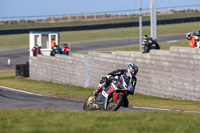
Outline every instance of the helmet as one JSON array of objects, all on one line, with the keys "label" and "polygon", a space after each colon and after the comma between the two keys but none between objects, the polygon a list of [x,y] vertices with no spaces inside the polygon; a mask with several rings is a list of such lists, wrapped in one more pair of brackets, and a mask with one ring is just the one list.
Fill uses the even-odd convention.
[{"label": "helmet", "polygon": [[189,32],[187,33],[186,34],[186,39],[189,40],[192,38],[191,33]]},{"label": "helmet", "polygon": [[[135,76],[136,76],[136,75],[138,71],[138,66],[136,64],[132,63],[128,65],[127,70],[128,74],[130,77]],[[133,74],[133,72],[134,72],[134,73]]]},{"label": "helmet", "polygon": [[144,37],[143,35],[143,39],[147,40],[148,38],[148,36],[146,34]]}]

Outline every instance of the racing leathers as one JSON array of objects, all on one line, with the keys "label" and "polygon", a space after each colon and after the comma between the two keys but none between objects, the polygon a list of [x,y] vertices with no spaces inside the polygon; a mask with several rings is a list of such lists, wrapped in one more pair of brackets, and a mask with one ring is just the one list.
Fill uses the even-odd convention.
[{"label": "racing leathers", "polygon": [[[128,86],[132,85],[135,91],[136,81],[137,83],[137,77],[136,79],[135,75],[128,76],[130,75],[127,74],[127,70],[125,69],[119,69],[117,70],[116,70],[107,74],[106,77],[102,77],[102,79],[100,81],[96,91],[97,93],[102,89],[103,89],[107,88],[110,83],[111,83],[113,78],[118,79],[119,79],[120,76],[123,75],[123,77],[125,80],[127,86]],[[125,95],[124,100],[124,104],[123,102],[122,106],[127,107],[128,107],[129,103],[128,98],[127,100],[127,95],[129,94]]]}]

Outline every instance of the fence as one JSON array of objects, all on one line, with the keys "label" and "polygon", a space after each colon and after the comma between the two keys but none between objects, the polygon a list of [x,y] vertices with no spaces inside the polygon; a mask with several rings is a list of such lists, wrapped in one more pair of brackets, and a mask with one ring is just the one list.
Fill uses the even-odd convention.
[{"label": "fence", "polygon": [[[87,13],[68,14],[52,15],[34,16],[28,16],[10,17],[0,17],[0,25],[20,24],[37,23],[46,23],[61,22],[80,21],[100,20],[108,19],[121,18],[127,18],[137,16],[139,15],[139,9],[134,9],[136,10],[130,10],[112,11],[99,12]],[[200,5],[188,5],[186,6],[179,6],[167,7],[157,8],[157,15],[167,14],[183,12],[189,13],[192,12],[200,12]],[[143,9],[143,16],[149,16],[150,14],[150,8],[145,8],[147,9]]]}]

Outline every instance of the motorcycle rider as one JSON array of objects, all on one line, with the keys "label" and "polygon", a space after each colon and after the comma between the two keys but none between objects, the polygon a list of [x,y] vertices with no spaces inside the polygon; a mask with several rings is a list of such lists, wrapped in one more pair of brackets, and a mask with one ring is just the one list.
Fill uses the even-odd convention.
[{"label": "motorcycle rider", "polygon": [[[132,63],[128,65],[127,69],[118,69],[114,71],[107,74],[106,77],[102,77],[96,90],[94,93],[94,94],[98,94],[101,90],[102,89],[103,89],[107,88],[110,83],[112,82],[113,78],[116,79],[117,79],[122,75],[123,75],[123,79],[124,78],[127,85],[128,86],[132,85],[134,90],[135,90],[136,82],[137,82],[137,78],[135,77],[138,71],[138,68],[136,64]],[[124,99],[124,103],[121,105],[128,108],[129,102],[127,98],[127,94]]]}]

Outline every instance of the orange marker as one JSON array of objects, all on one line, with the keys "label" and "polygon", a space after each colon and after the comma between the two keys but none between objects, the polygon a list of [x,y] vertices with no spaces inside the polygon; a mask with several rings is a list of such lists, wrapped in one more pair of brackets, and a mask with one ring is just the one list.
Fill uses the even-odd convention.
[{"label": "orange marker", "polygon": [[10,58],[8,58],[8,66],[10,66],[11,62]]}]

